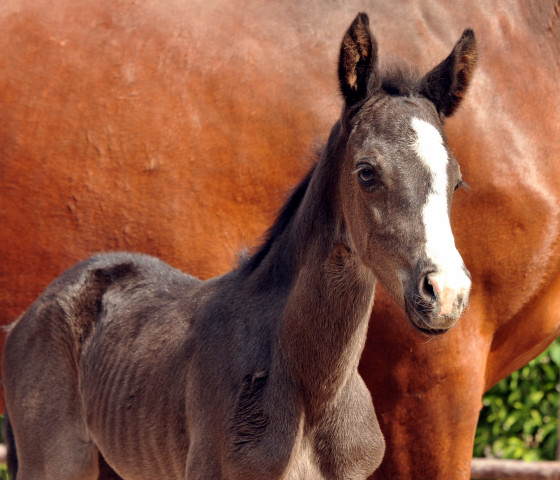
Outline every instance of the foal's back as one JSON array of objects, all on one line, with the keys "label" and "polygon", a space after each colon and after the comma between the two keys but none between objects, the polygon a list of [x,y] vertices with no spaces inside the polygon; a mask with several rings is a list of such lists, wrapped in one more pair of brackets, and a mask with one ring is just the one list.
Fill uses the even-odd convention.
[{"label": "foal's back", "polygon": [[[185,397],[188,363],[194,346],[191,341],[191,317],[199,302],[191,296],[205,285],[152,257],[121,253],[94,257],[73,267],[53,282],[15,325],[4,353],[4,365],[19,372],[4,371],[7,392],[12,392],[6,399],[7,412],[20,419],[18,425],[21,435],[31,431],[36,443],[48,447],[42,452],[26,448],[25,437],[18,445],[19,464],[39,472],[38,465],[44,465],[43,456],[50,456],[49,465],[66,468],[64,478],[97,478],[97,444],[111,464],[112,456],[118,457],[120,470],[135,477],[183,478],[185,469],[184,461],[188,447],[186,427]],[[142,421],[144,417],[167,419],[154,430],[143,430],[140,426],[155,423]],[[44,471],[41,478],[54,478],[61,473]],[[44,395],[52,396],[51,401],[45,401]],[[145,382],[147,371],[151,382]],[[36,392],[40,383],[43,392]]]}]

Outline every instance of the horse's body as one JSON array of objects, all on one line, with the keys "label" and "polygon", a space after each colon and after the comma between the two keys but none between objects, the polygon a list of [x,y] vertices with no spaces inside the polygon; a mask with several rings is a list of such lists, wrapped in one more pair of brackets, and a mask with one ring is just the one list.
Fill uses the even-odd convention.
[{"label": "horse's body", "polygon": [[[4,0],[0,6],[0,181],[1,323],[12,323],[57,273],[97,250],[132,249],[157,255],[174,265],[205,278],[227,271],[241,246],[251,245],[269,222],[287,188],[309,167],[303,159],[311,142],[323,140],[339,110],[333,69],[335,37],[362,4],[311,2],[248,2],[241,9],[237,2],[60,2]],[[474,278],[470,310],[454,330],[436,341],[421,342],[396,305],[378,290],[370,338],[363,356],[362,375],[376,396],[373,401],[389,448],[375,478],[468,479],[473,438],[483,391],[544,349],[558,334],[559,323],[559,145],[560,105],[556,89],[560,71],[560,25],[556,1],[514,2],[391,2],[370,0],[367,4],[382,49],[428,66],[447,51],[448,46],[467,25],[475,28],[483,48],[478,73],[460,114],[445,126],[471,191],[457,195],[453,218],[469,220],[454,224],[457,243]]]},{"label": "horse's body", "polygon": [[[19,468],[16,479],[97,479],[98,448],[122,478],[210,479],[313,478],[365,478],[381,461],[384,445],[368,390],[357,374],[340,389],[336,403],[316,399],[330,415],[321,416],[303,404],[298,382],[282,369],[278,344],[285,340],[273,313],[286,303],[281,294],[265,289],[248,301],[246,294],[253,287],[240,281],[241,271],[203,283],[170,267],[154,258],[122,253],[95,257],[69,270],[52,285],[26,315],[7,342],[6,392],[11,422],[14,428]],[[332,472],[327,476],[320,474],[327,469],[315,460],[316,447],[309,438],[309,430],[322,431],[328,438],[317,438],[329,449]],[[310,373],[319,378],[311,360],[303,357]],[[346,419],[342,429],[330,428],[339,422],[333,415]],[[27,370],[13,377],[17,364]],[[342,444],[337,435],[352,438]],[[356,372],[359,359],[351,358]],[[360,433],[349,436],[347,428]]]},{"label": "horse's body", "polygon": [[13,326],[3,350],[2,369],[11,473],[19,480],[92,480],[105,477],[105,462],[123,479],[158,477],[173,479],[366,479],[380,465],[385,446],[369,392],[357,370],[366,339],[376,282],[380,281],[405,311],[412,326],[427,335],[441,335],[453,327],[468,303],[471,280],[454,243],[449,216],[452,195],[462,183],[460,170],[444,139],[442,121],[454,113],[466,92],[478,56],[473,32],[467,29],[447,58],[422,78],[403,64],[382,74],[378,66],[376,44],[366,14],[358,14],[341,43],[338,73],[345,104],[320,158],[288,200],[261,249],[231,273],[203,282],[180,272],[153,257],[124,253],[98,255],[73,267],[55,280]]}]

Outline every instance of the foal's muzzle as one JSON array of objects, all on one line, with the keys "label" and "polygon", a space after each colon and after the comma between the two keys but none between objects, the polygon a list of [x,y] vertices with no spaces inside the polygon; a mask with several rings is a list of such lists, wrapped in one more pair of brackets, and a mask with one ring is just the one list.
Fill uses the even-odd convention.
[{"label": "foal's muzzle", "polygon": [[447,271],[431,269],[425,270],[407,291],[405,299],[405,311],[412,324],[423,333],[432,336],[444,333],[454,326],[461,315],[467,307],[468,303],[471,285],[470,272],[463,266],[457,271]]}]

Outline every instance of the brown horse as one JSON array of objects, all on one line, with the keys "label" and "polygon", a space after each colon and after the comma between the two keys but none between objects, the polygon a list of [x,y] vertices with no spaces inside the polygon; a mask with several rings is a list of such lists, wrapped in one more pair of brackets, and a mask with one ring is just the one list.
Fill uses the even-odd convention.
[{"label": "brown horse", "polygon": [[365,342],[377,279],[405,310],[411,323],[426,335],[439,335],[450,329],[464,310],[470,290],[470,276],[454,245],[449,216],[452,194],[461,184],[461,172],[444,139],[442,120],[453,113],[464,96],[478,56],[473,33],[467,29],[447,59],[421,78],[403,64],[382,74],[377,64],[377,44],[369,29],[368,15],[359,13],[342,40],[338,73],[345,104],[321,157],[289,199],[262,247],[236,270],[203,283],[152,257],[123,253],[99,255],[77,265],[55,280],[14,326],[7,339],[2,362],[8,433],[12,474],[19,479],[98,479],[100,454],[121,478],[218,479],[366,479],[382,461],[384,443],[368,390],[357,371]]},{"label": "brown horse", "polygon": [[473,86],[458,115],[446,122],[446,132],[471,191],[456,194],[452,222],[457,244],[474,279],[469,311],[449,334],[424,344],[396,305],[378,288],[370,334],[362,359],[361,373],[373,393],[376,409],[388,448],[375,478],[468,479],[473,439],[483,391],[544,349],[558,335],[560,303],[558,206],[560,202],[559,128],[560,28],[557,0],[475,2],[413,1],[320,2],[194,1],[91,2],[2,0],[0,8],[0,232],[0,298],[3,324],[12,322],[35,299],[53,277],[77,261],[103,249],[132,249],[159,256],[179,268],[206,278],[228,271],[242,245],[253,245],[279,205],[282,195],[311,165],[303,159],[314,141],[323,142],[340,109],[333,66],[337,52],[332,41],[361,8],[370,11],[381,49],[420,63],[426,69],[441,57],[466,26],[475,28],[482,51]]}]

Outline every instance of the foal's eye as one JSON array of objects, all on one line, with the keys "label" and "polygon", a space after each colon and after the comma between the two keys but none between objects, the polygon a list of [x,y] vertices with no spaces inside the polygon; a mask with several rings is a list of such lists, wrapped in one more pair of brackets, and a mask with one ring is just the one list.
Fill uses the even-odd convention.
[{"label": "foal's eye", "polygon": [[355,173],[357,173],[360,182],[362,186],[370,188],[374,187],[378,184],[379,180],[378,175],[375,169],[371,165],[364,163],[357,165]]},{"label": "foal's eye", "polygon": [[464,182],[461,180],[460,179],[456,185],[455,184],[454,191],[456,191],[461,187],[468,190],[468,185]]}]

